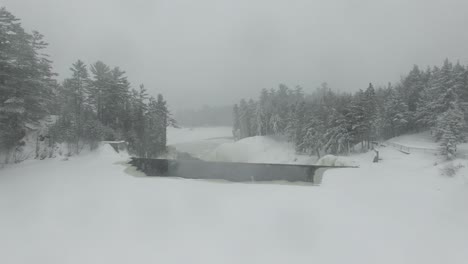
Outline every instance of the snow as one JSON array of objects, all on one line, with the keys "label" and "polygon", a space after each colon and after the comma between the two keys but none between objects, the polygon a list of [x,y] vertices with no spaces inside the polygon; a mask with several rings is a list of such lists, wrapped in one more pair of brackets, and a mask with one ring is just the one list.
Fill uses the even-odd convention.
[{"label": "snow", "polygon": [[169,146],[170,145],[186,143],[190,143],[196,141],[214,139],[221,138],[225,138],[232,139],[232,127],[206,127],[184,128],[178,128],[168,127],[168,135],[167,137]]},{"label": "snow", "polygon": [[412,148],[421,148],[434,149],[434,150],[438,149],[439,145],[434,140],[429,131],[425,131],[420,133],[404,135],[390,139],[389,142],[391,142],[406,146]]},{"label": "snow", "polygon": [[267,163],[278,163],[285,164],[283,163],[300,164],[314,164],[316,157],[304,155],[296,155],[293,144],[285,141],[281,141],[277,139],[270,137],[257,136],[247,138],[234,142],[226,143],[222,144],[212,151],[209,155],[205,156],[205,160],[217,161],[240,162]]},{"label": "snow", "polygon": [[[423,131],[425,132],[404,135],[390,139],[389,142],[395,143],[409,148],[414,151],[429,151],[433,153],[437,153],[439,148],[439,143],[435,142],[429,131]],[[457,145],[457,156],[468,158],[468,143],[461,143]]]},{"label": "snow", "polygon": [[[117,153],[106,143],[98,151],[77,156],[65,161],[59,159],[31,160],[0,169],[0,263],[18,264],[23,263],[71,264],[94,263],[365,263],[425,263],[466,263],[468,259],[468,212],[466,205],[468,198],[468,163],[465,159],[456,161],[464,166],[455,177],[440,176],[440,170],[444,165],[433,155],[422,153],[403,154],[390,147],[381,147],[380,154],[382,161],[372,164],[373,152],[351,156],[361,168],[333,169],[326,171],[321,186],[264,184],[218,183],[208,181],[167,178],[136,177],[126,173],[132,170],[124,164],[128,157],[122,153]],[[287,161],[289,149],[286,144],[270,138],[253,138],[238,141],[237,145],[231,142],[220,143],[215,149],[229,158],[238,159],[242,147],[249,150],[246,156],[258,160]],[[221,134],[221,128],[202,129],[170,131],[171,144],[189,143],[189,139],[202,143],[212,136]],[[208,137],[200,135],[201,130],[211,133]]]},{"label": "snow", "polygon": [[357,166],[356,162],[350,159],[345,157],[341,157],[332,155],[326,155],[321,158],[315,163],[316,165],[333,166]]},{"label": "snow", "polygon": [[175,148],[181,152],[186,152],[200,159],[212,161],[247,162],[262,163],[280,163],[303,164],[313,164],[316,160],[316,156],[296,155],[294,145],[278,138],[257,136],[246,138],[236,141],[232,140],[232,127],[198,127],[196,128],[169,128],[168,137],[168,145]]},{"label": "snow", "polygon": [[221,144],[233,141],[232,134],[232,127],[208,127],[186,128],[174,128],[170,127],[168,130],[168,145],[174,147],[179,151],[188,153],[197,158],[204,159],[215,149]]},{"label": "snow", "polygon": [[[24,160],[32,159],[36,158],[43,159],[52,156],[54,157],[59,156],[65,156],[68,152],[68,144],[58,144],[55,148],[51,149],[47,141],[45,140],[39,140],[40,136],[48,135],[48,127],[56,122],[59,117],[55,115],[51,115],[43,119],[33,123],[26,123],[25,126],[27,128],[25,137],[22,140],[24,145],[20,147],[15,151],[11,151],[8,158],[10,162],[20,162]],[[2,166],[6,159],[4,151],[0,151],[0,167]]]}]

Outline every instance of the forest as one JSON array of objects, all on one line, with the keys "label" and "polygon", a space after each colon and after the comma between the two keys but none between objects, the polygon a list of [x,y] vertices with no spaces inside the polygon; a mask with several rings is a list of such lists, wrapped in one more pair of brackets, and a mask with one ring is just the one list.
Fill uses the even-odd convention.
[{"label": "forest", "polygon": [[370,83],[366,89],[351,93],[334,92],[325,82],[313,93],[305,94],[300,86],[291,89],[281,83],[278,89],[262,90],[257,100],[242,100],[233,107],[233,134],[238,139],[259,135],[278,135],[285,136],[294,143],[298,152],[319,156],[324,153],[339,154],[347,154],[358,146],[362,150],[372,149],[372,143],[408,133],[430,130],[435,141],[440,142],[440,153],[448,158],[455,157],[457,144],[466,141],[467,130],[466,115],[468,100],[468,69],[458,62],[454,64],[446,59],[441,66],[436,66],[422,70],[416,64],[410,72],[397,83],[376,88]]},{"label": "forest", "polygon": [[67,144],[69,155],[77,154],[85,148],[95,149],[98,143],[103,140],[128,142],[128,151],[142,157],[154,157],[166,151],[166,127],[176,123],[171,116],[164,98],[160,93],[156,98],[148,94],[144,86],[132,87],[123,70],[118,67],[110,67],[100,60],[88,66],[79,59],[70,66],[70,77],[61,82],[57,81],[50,58],[44,51],[47,45],[42,34],[36,31],[28,34],[22,26],[19,19],[2,7],[0,13],[0,151],[6,152],[5,158],[7,164],[11,155],[21,150],[25,143],[23,139],[30,129],[47,117],[53,117],[55,122],[38,140],[45,141],[50,148],[56,148],[58,144]]}]

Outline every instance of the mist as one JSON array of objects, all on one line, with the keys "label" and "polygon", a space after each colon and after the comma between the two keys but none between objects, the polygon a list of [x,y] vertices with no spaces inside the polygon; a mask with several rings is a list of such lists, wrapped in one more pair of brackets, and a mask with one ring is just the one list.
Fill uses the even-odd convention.
[{"label": "mist", "polygon": [[0,4],[22,19],[23,25],[28,30],[39,30],[50,44],[48,50],[60,79],[69,77],[69,68],[74,61],[81,59],[88,64],[101,60],[112,66],[119,66],[126,72],[134,87],[143,82],[151,94],[164,93],[172,109],[196,108],[205,105],[225,105],[237,102],[240,98],[257,96],[259,89],[277,87],[280,82],[292,87],[299,85],[308,91],[327,81],[332,89],[339,91],[353,91],[366,88],[369,82],[379,85],[395,82],[416,63],[423,67],[441,63],[445,58],[465,64],[468,60],[466,49],[468,34],[464,28],[468,21],[468,1],[439,1],[414,0],[356,1],[341,0],[325,1],[277,1],[257,0],[223,1],[207,0],[201,1],[99,0],[66,1],[60,0],[1,0]]}]

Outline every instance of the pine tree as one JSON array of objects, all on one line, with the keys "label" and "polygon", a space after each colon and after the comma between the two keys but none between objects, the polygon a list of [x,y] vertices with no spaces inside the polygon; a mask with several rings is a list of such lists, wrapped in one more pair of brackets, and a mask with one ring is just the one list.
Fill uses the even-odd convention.
[{"label": "pine tree", "polygon": [[445,113],[441,114],[437,120],[435,131],[436,139],[440,140],[441,154],[445,156],[449,159],[454,158],[456,153],[456,148],[458,144],[466,140],[465,136],[465,132],[467,128],[463,113],[455,102],[453,104]]},{"label": "pine tree", "polygon": [[452,74],[453,84],[453,88],[456,94],[458,95],[460,102],[468,102],[468,73],[467,69],[458,62],[457,62],[453,68]]},{"label": "pine tree", "polygon": [[[63,86],[63,90],[60,96],[60,100],[62,101],[62,108],[60,112],[61,113],[59,121],[60,129],[63,133],[60,139],[56,138],[54,140],[62,141],[66,141],[73,144],[74,148],[72,151],[75,153],[79,153],[81,151],[80,142],[84,140],[89,131],[84,131],[85,124],[94,118],[90,109],[86,109],[87,105],[85,104],[87,97],[87,91],[89,83],[88,73],[86,66],[82,61],[79,60],[74,63],[70,69],[72,73],[72,77],[65,80]],[[57,131],[57,135],[61,132]],[[89,144],[93,144],[92,142],[88,142]]]},{"label": "pine tree", "polygon": [[169,111],[167,107],[167,102],[166,102],[161,94],[158,94],[158,98],[156,103],[157,109],[157,121],[159,129],[158,146],[158,154],[165,153],[166,151],[167,139],[166,134],[167,136],[167,127],[171,125],[175,127],[175,120],[173,120]]},{"label": "pine tree", "polygon": [[409,107],[398,92],[394,90],[390,90],[390,93],[387,97],[389,98],[385,101],[382,118],[384,122],[381,126],[382,132],[387,138],[394,137],[403,134],[406,130],[409,122],[410,116]]},{"label": "pine tree", "polygon": [[325,128],[323,123],[319,120],[315,118],[310,114],[303,129],[303,138],[299,148],[302,152],[306,152],[310,155],[315,154],[320,158],[320,151],[324,144],[324,136]]},{"label": "pine tree", "polygon": [[46,55],[40,51],[48,45],[42,40],[42,36],[37,32],[30,34],[26,33],[22,27],[18,19],[4,8],[0,8],[0,147],[10,152],[15,148],[19,146],[21,140],[25,134],[25,128],[28,124],[35,123],[46,115],[50,110],[49,104],[52,100],[52,87],[56,84],[52,77],[55,75],[51,72],[51,64]]},{"label": "pine tree", "polygon": [[135,138],[133,138],[134,142],[130,142],[131,146],[137,153],[141,157],[146,157],[146,145],[145,145],[148,140],[146,137],[147,133],[146,134],[145,116],[148,109],[146,102],[148,98],[147,90],[145,88],[143,83],[136,92],[134,118],[133,116],[134,124]]},{"label": "pine tree", "polygon": [[109,124],[113,129],[117,130],[122,134],[123,124],[125,117],[126,113],[126,109],[125,109],[128,96],[129,96],[130,84],[128,81],[126,76],[124,76],[125,72],[120,70],[117,66],[110,73],[110,79],[109,88],[106,93],[104,103],[105,115],[105,119],[107,119]]},{"label": "pine tree", "polygon": [[239,107],[239,122],[240,134],[240,138],[245,138],[250,136],[251,135],[250,128],[251,121],[251,117],[247,102],[243,98],[240,102]]},{"label": "pine tree", "polygon": [[257,127],[256,135],[267,135],[268,131],[270,131],[269,126],[270,115],[271,111],[270,112],[271,100],[268,90],[264,89],[262,89],[259,100],[258,105],[255,112]]},{"label": "pine tree", "polygon": [[290,116],[288,120],[288,124],[286,128],[286,132],[290,141],[294,143],[296,147],[296,151],[301,152],[303,151],[301,147],[303,144],[304,138],[304,134],[305,130],[304,127],[306,124],[305,120],[306,114],[305,101],[296,103],[294,111],[291,111]]},{"label": "pine tree", "polygon": [[406,98],[406,102],[403,102],[408,106],[408,110],[413,112],[417,110],[417,106],[420,100],[421,94],[425,86],[422,74],[418,66],[414,65],[412,70],[409,73],[403,80],[402,85],[402,90],[403,98]]},{"label": "pine tree", "polygon": [[446,109],[441,99],[448,89],[451,88],[449,79],[451,74],[451,64],[446,60],[442,68],[434,67],[431,73],[431,77],[428,81],[428,86],[422,93],[421,99],[417,109],[416,115],[417,123],[420,127],[429,128],[434,126],[438,115],[444,112]]},{"label": "pine tree", "polygon": [[343,114],[333,109],[332,109],[331,113],[331,117],[324,136],[324,151],[334,154],[349,153],[350,146],[352,138],[349,127],[353,125],[348,123],[350,123]]},{"label": "pine tree", "polygon": [[368,126],[368,122],[367,118],[368,114],[366,111],[365,101],[365,97],[364,93],[361,89],[354,97],[352,102],[348,108],[345,115],[350,124],[351,124],[349,133],[350,133],[351,140],[353,144],[360,142],[364,148],[364,142],[366,139],[369,128]]},{"label": "pine tree", "polygon": [[270,120],[270,126],[273,134],[275,135],[279,135],[282,133],[283,129],[282,130],[283,124],[283,120],[279,113],[274,113]]},{"label": "pine tree", "polygon": [[464,118],[464,114],[460,107],[458,99],[455,93],[451,88],[447,93],[445,98],[448,105],[447,110],[443,113],[439,114],[433,130],[434,130],[434,136],[436,140],[440,140],[442,138],[443,134],[448,128],[456,136],[457,142],[462,142],[465,140],[463,135],[465,126]]},{"label": "pine tree", "polygon": [[248,106],[249,124],[249,136],[255,136],[257,131],[258,131],[258,125],[256,117],[257,109],[257,104],[254,100],[250,99],[248,102]]},{"label": "pine tree", "polygon": [[375,120],[376,122],[377,112],[376,97],[374,88],[371,82],[369,86],[364,93],[364,100],[363,104],[365,111],[365,122],[364,120],[365,128],[364,135],[367,142],[367,147],[369,150],[371,140],[375,140],[377,136],[376,133]]},{"label": "pine tree", "polygon": [[240,117],[239,108],[237,104],[236,103],[233,107],[233,128],[232,132],[235,139],[240,139]]},{"label": "pine tree", "polygon": [[89,104],[92,105],[96,113],[98,119],[102,124],[106,125],[109,123],[107,111],[106,107],[110,101],[108,97],[111,83],[111,70],[107,65],[100,61],[99,61],[91,65],[91,73],[93,74],[93,78],[90,83],[88,90],[89,96]]}]

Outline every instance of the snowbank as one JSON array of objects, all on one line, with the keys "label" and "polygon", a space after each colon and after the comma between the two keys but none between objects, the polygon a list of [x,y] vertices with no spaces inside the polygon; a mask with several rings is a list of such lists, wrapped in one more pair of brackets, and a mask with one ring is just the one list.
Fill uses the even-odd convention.
[{"label": "snowbank", "polygon": [[424,148],[437,150],[439,146],[434,140],[429,131],[424,132],[412,134],[408,134],[392,138],[387,141],[391,142],[406,146],[406,147],[415,148]]},{"label": "snowbank", "polygon": [[329,155],[325,155],[316,162],[316,165],[329,166],[357,166],[357,163],[349,158],[341,157],[342,156]]},{"label": "snowbank", "polygon": [[178,152],[182,152],[187,153],[194,157],[201,159],[205,159],[207,155],[208,155],[221,144],[233,141],[232,136],[232,131],[231,127],[210,127],[188,128],[174,128],[170,127],[168,130],[168,144],[170,149],[174,149]]},{"label": "snowbank", "polygon": [[[426,152],[432,153],[436,154],[439,153],[440,144],[434,141],[434,139],[431,135],[429,130],[421,133],[410,134],[399,136],[388,140],[388,142],[395,143],[405,147],[409,148],[409,151]],[[468,160],[468,142],[464,142],[466,143],[461,143],[457,145],[457,156]]]},{"label": "snowbank", "polygon": [[260,136],[246,138],[235,142],[221,144],[215,150],[205,157],[205,159],[213,161],[243,162],[262,163],[273,163],[296,164],[312,164],[317,158],[313,156],[301,155],[297,155],[293,144],[282,140],[276,140],[270,137],[261,136]]},{"label": "snowbank", "polygon": [[167,134],[167,144],[172,145],[184,143],[191,143],[204,140],[219,139],[219,138],[232,139],[232,127],[207,127],[185,128],[177,128],[169,127]]},{"label": "snowbank", "polygon": [[102,142],[104,143],[101,143],[99,148],[96,151],[96,155],[98,159],[102,159],[116,161],[124,160],[129,158],[129,154],[125,151],[122,151],[118,152],[108,143]]}]

